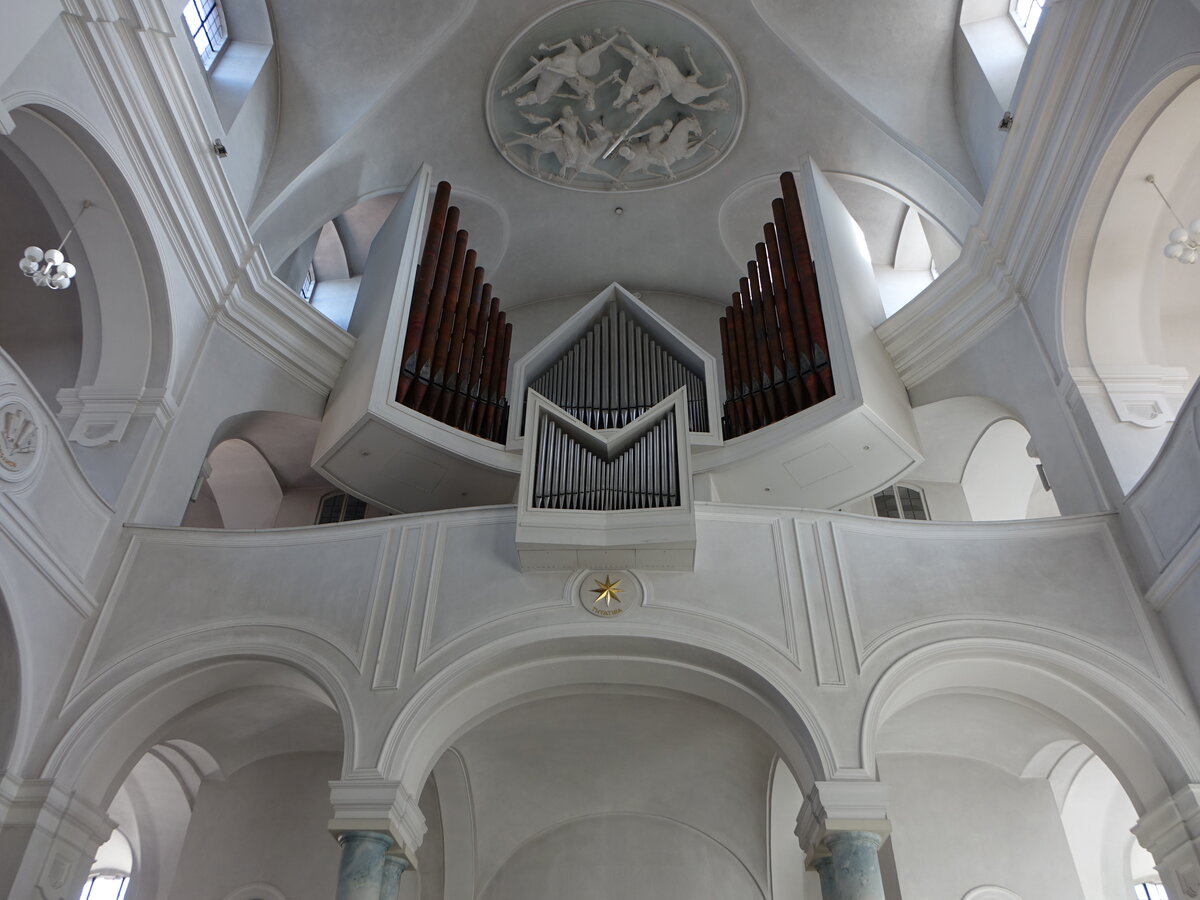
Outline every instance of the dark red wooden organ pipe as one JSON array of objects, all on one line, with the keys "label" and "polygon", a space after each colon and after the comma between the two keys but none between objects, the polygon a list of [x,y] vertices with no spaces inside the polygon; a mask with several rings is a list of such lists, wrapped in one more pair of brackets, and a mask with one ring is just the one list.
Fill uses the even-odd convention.
[{"label": "dark red wooden organ pipe", "polygon": [[812,253],[809,246],[794,176],[788,171],[780,179],[782,197],[772,201],[772,221],[763,225],[764,240],[755,246],[755,259],[747,263],[747,273],[720,323],[726,382],[724,429],[728,438],[761,428],[833,396],[834,388],[828,345]]},{"label": "dark red wooden organ pipe", "polygon": [[396,391],[397,401],[430,417],[486,439],[503,443],[507,429],[508,403],[505,396],[511,332],[482,267],[476,266],[477,252],[468,248],[469,233],[458,228],[459,209],[449,205],[451,187],[446,181],[437,185],[422,255],[415,280]]}]

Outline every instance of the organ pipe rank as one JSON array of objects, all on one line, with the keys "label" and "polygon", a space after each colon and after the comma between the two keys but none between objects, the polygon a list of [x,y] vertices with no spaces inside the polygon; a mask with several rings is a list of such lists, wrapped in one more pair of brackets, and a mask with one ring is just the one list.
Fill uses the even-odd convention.
[{"label": "organ pipe rank", "polygon": [[458,229],[460,210],[449,205],[451,186],[443,181],[438,184],[413,292],[396,394],[396,401],[453,427],[489,440],[503,443],[508,418],[507,373],[512,331],[488,282],[483,268],[476,265],[477,253],[467,247],[468,231]]},{"label": "organ pipe rank", "polygon": [[786,171],[780,179],[783,196],[772,202],[773,221],[764,225],[764,240],[756,245],[756,259],[747,263],[747,276],[742,278],[720,326],[726,393],[724,428],[726,438],[735,437],[763,427],[812,406],[835,393],[814,264],[805,229],[794,176]]}]

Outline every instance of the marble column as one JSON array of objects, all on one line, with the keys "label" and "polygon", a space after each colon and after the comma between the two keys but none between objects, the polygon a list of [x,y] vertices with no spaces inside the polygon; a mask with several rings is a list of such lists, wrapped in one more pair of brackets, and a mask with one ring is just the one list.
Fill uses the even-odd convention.
[{"label": "marble column", "polygon": [[380,894],[380,900],[398,900],[401,876],[409,867],[409,861],[404,857],[395,853],[387,855],[384,859]]},{"label": "marble column", "polygon": [[821,854],[812,863],[820,878],[822,900],[885,900],[878,855],[878,851],[883,839],[881,835],[870,831],[847,831],[828,832],[822,842],[827,854]]},{"label": "marble column", "polygon": [[381,890],[383,885],[385,856],[394,843],[391,835],[376,831],[346,831],[337,836],[343,850],[339,867],[336,900],[381,900]]}]

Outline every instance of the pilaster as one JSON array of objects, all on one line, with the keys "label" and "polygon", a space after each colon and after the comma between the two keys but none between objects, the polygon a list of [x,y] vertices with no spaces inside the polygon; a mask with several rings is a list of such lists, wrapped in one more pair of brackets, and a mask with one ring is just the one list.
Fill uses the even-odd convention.
[{"label": "pilaster", "polygon": [[1200,897],[1200,784],[1189,784],[1155,808],[1145,813],[1132,830],[1138,841],[1153,857],[1164,884],[1172,900]]}]

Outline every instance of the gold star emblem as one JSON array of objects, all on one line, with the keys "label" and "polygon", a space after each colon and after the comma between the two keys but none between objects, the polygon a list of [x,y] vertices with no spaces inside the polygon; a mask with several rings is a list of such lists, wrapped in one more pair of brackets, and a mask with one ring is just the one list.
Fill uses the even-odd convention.
[{"label": "gold star emblem", "polygon": [[592,592],[598,594],[597,598],[593,602],[594,605],[598,605],[603,601],[606,607],[610,608],[614,602],[620,604],[621,600],[617,595],[624,591],[619,587],[621,580],[612,581],[610,575],[606,575],[605,580],[593,579],[598,586],[597,590],[592,588]]}]

